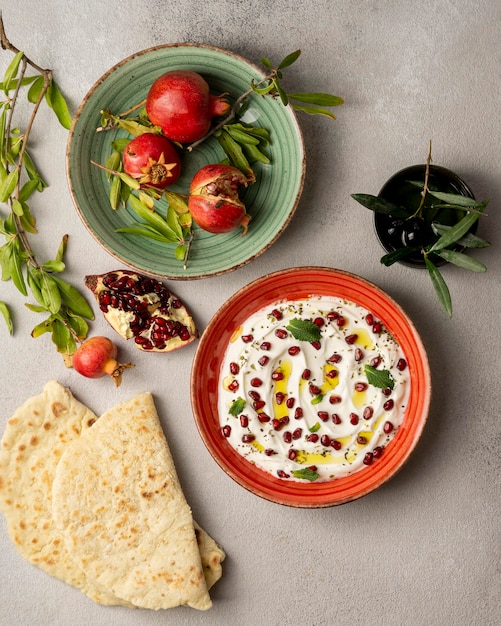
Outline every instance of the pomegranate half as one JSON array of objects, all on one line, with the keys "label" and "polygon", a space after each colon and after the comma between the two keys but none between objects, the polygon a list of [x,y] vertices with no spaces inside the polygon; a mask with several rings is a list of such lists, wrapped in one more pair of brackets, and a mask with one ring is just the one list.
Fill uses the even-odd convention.
[{"label": "pomegranate half", "polygon": [[223,164],[212,164],[203,167],[195,174],[190,185],[190,193],[188,201],[188,207],[195,223],[204,230],[214,234],[227,233],[241,226],[243,230],[242,235],[246,234],[250,217],[247,213],[245,205],[239,197],[239,192],[248,185],[248,178],[237,168]]},{"label": "pomegranate half", "polygon": [[189,143],[199,140],[209,131],[213,118],[225,115],[231,107],[223,95],[215,96],[210,93],[209,85],[201,75],[195,72],[187,70],[173,70],[164,74],[155,80],[151,86],[147,95],[145,107],[148,117],[153,124],[159,126],[166,137],[173,141],[181,143]]},{"label": "pomegranate half", "polygon": [[93,293],[105,318],[115,331],[126,339],[133,339],[138,349],[149,352],[169,352],[187,345],[196,340],[198,333],[193,318],[180,299],[176,296],[159,280],[127,270],[119,270],[101,275],[89,275],[85,277],[85,284]]}]

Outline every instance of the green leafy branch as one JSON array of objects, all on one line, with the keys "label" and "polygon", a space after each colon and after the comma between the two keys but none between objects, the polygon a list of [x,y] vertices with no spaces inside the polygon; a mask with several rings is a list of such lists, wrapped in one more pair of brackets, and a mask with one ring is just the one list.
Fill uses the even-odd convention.
[{"label": "green leafy branch", "polygon": [[[47,187],[28,151],[29,139],[40,105],[45,101],[65,128],[70,129],[71,119],[66,102],[53,78],[52,71],[41,68],[16,47],[11,44],[6,35],[3,22],[0,15],[0,46],[14,55],[5,72],[0,87],[4,97],[0,102],[0,203],[7,207],[7,216],[0,216],[0,233],[6,241],[0,248],[1,280],[6,281],[11,280],[19,292],[27,298],[30,293],[37,302],[25,304],[33,312],[48,314],[46,320],[36,325],[32,332],[33,338],[51,332],[53,342],[65,360],[75,351],[77,342],[84,340],[88,332],[88,320],[93,319],[93,311],[82,294],[74,287],[60,276],[65,269],[64,258],[68,237],[64,235],[53,259],[41,263],[37,258],[30,241],[30,235],[38,234],[36,220],[29,207],[33,194],[41,192]],[[23,90],[27,90],[26,97],[32,108],[24,133],[14,125],[14,114]],[[0,311],[6,322],[10,335],[15,331],[10,308],[5,301],[0,301]]]},{"label": "green leafy branch", "polygon": [[430,222],[436,240],[424,246],[404,246],[384,255],[380,260],[383,265],[390,266],[417,252],[421,253],[435,291],[442,307],[449,317],[452,317],[452,303],[450,291],[436,262],[437,256],[449,263],[473,272],[482,273],[488,270],[484,264],[466,254],[465,250],[490,246],[488,241],[470,232],[472,228],[484,213],[490,200],[479,201],[463,195],[432,190],[428,186],[429,167],[431,159],[431,147],[430,145],[424,182],[419,185],[422,190],[422,198],[416,211],[412,212],[383,198],[368,194],[352,194],[352,198],[372,211],[404,220],[423,219],[422,211],[427,194],[440,201],[432,205],[432,210],[436,212],[445,207],[465,214],[453,225],[442,224],[435,221]]}]

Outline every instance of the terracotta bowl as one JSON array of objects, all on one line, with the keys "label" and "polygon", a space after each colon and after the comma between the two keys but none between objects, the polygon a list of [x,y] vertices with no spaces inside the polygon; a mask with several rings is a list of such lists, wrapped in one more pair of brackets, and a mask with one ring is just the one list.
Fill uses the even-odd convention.
[{"label": "terracotta bowl", "polygon": [[[191,401],[197,428],[208,450],[222,470],[240,485],[256,495],[279,504],[305,508],[326,507],[346,503],[372,492],[392,477],[405,463],[417,444],[427,419],[431,396],[431,378],[426,351],[414,325],[399,305],[377,286],[358,276],[339,270],[322,267],[299,267],[276,272],[259,278],[238,291],[226,301],[211,319],[200,340],[193,364],[191,380]],[[351,475],[324,482],[306,483],[279,479],[253,465],[231,447],[221,431],[218,409],[218,391],[221,365],[228,344],[233,334],[250,315],[263,307],[283,299],[303,299],[313,295],[324,295],[344,298],[369,310],[380,319],[401,346],[407,358],[411,380],[410,395],[402,423],[395,436],[386,447],[385,453],[377,462]]]}]

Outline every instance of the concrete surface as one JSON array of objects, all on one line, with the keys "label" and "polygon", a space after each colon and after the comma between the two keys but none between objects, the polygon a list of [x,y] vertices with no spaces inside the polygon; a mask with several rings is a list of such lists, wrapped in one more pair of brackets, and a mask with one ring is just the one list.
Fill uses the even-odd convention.
[{"label": "concrete surface", "polygon": [[[0,323],[1,368],[0,387],[0,429],[21,402],[40,391],[48,378],[57,378],[98,413],[145,388],[155,393],[183,486],[197,518],[227,551],[223,578],[213,590],[214,607],[205,614],[179,607],[166,613],[98,607],[80,593],[23,561],[8,538],[3,517],[0,523],[0,623],[9,626],[93,626],[173,624],[227,625],[388,626],[493,626],[500,623],[500,394],[501,346],[498,324],[500,308],[501,84],[501,5],[487,0],[437,0],[386,2],[375,0],[318,0],[314,2],[250,0],[163,1],[99,0],[35,2],[4,0],[1,8],[8,38],[41,65],[52,68],[73,112],[92,84],[111,66],[132,53],[154,45],[175,42],[207,43],[235,51],[255,62],[265,55],[275,60],[300,47],[303,57],[286,73],[289,91],[327,91],[346,98],[336,121],[300,115],[308,161],[304,193],[290,227],[266,253],[247,266],[222,277],[174,284],[173,289],[190,305],[202,330],[219,306],[240,287],[267,272],[297,265],[327,265],[357,273],[381,286],[402,305],[414,321],[428,350],[435,392],[428,424],[416,451],[402,471],[383,488],[351,504],[322,510],[299,510],[278,506],[253,496],[228,478],[207,453],[192,419],[189,397],[189,374],[196,345],[169,357],[141,355],[130,345],[122,347],[124,358],[134,360],[137,367],[117,391],[109,380],[89,381],[66,369],[47,336],[33,341],[29,332],[40,319],[23,306],[23,299],[9,282],[0,284],[0,297],[15,309],[16,334],[11,338]],[[491,198],[489,213],[478,229],[493,245],[474,254],[489,267],[481,276],[452,268],[444,270],[455,308],[452,322],[442,313],[426,273],[399,266],[384,269],[379,262],[381,251],[374,235],[371,215],[350,198],[351,192],[377,193],[385,180],[400,168],[424,161],[432,138],[434,163],[450,168],[468,181],[478,198]],[[35,156],[51,186],[33,206],[41,228],[35,244],[42,255],[52,255],[63,233],[70,233],[66,278],[80,284],[84,274],[114,270],[117,264],[86,231],[74,209],[66,181],[65,152],[67,133],[45,112],[33,136]],[[109,333],[103,319],[96,319],[93,333]],[[5,69],[11,56],[0,50],[0,68]]]}]

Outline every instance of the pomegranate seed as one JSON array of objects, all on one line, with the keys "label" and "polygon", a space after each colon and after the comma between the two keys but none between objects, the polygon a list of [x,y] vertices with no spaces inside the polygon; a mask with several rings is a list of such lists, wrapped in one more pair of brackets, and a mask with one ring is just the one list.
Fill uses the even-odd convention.
[{"label": "pomegranate seed", "polygon": [[327,377],[332,379],[337,377],[338,375],[338,371],[335,369],[331,369],[333,370],[329,370],[326,374]]},{"label": "pomegranate seed", "polygon": [[338,395],[331,395],[329,398],[330,405],[331,404],[337,404],[342,402],[342,397]]},{"label": "pomegranate seed", "polygon": [[271,448],[266,448],[264,452],[266,456],[272,456],[277,453],[276,452],[276,451]]},{"label": "pomegranate seed", "polygon": [[253,402],[253,408],[257,411],[263,408],[265,405],[266,404],[264,400],[257,400]]},{"label": "pomegranate seed", "polygon": [[296,450],[292,449],[290,449],[288,453],[288,458],[291,460],[295,460],[298,454],[298,453]]},{"label": "pomegranate seed", "polygon": [[225,425],[222,429],[223,435],[228,438],[231,434],[231,426],[229,425]]},{"label": "pomegranate seed", "polygon": [[399,371],[403,371],[405,370],[407,366],[407,362],[404,358],[400,358],[398,361],[396,366]]},{"label": "pomegranate seed", "polygon": [[252,342],[254,338],[252,334],[247,334],[249,335],[243,335],[241,338],[244,343],[248,343]]},{"label": "pomegranate seed", "polygon": [[280,320],[284,317],[283,316],[282,312],[278,309],[274,309],[272,312],[272,314],[275,318],[276,320]]},{"label": "pomegranate seed", "polygon": [[342,448],[342,444],[339,440],[333,439],[330,441],[331,445],[335,450],[339,450]]},{"label": "pomegranate seed", "polygon": [[284,379],[284,374],[280,371],[277,370],[273,372],[272,373],[271,377],[273,381],[279,381]]},{"label": "pomegranate seed", "polygon": [[275,395],[275,400],[278,405],[281,405],[283,402],[285,398],[285,394],[282,392],[277,392]]},{"label": "pomegranate seed", "polygon": [[295,398],[291,397],[288,397],[286,401],[286,405],[289,409],[293,408],[293,407],[295,403]]},{"label": "pomegranate seed", "polygon": [[363,358],[364,355],[362,350],[359,348],[358,347],[355,351],[355,360],[356,362],[360,362]]},{"label": "pomegranate seed", "polygon": [[283,478],[288,478],[291,476],[283,470],[279,469],[277,472],[278,477]]},{"label": "pomegranate seed", "polygon": [[350,413],[350,423],[353,425],[357,425],[359,422],[359,416],[355,413],[351,412],[353,413]]},{"label": "pomegranate seed", "polygon": [[346,322],[345,316],[339,315],[336,320],[336,323],[339,328],[341,328],[345,326]]},{"label": "pomegranate seed", "polygon": [[368,441],[366,437],[361,435],[360,434],[357,438],[357,443],[360,445],[366,445]]},{"label": "pomegranate seed", "polygon": [[339,318],[339,313],[335,311],[332,311],[327,314],[327,318],[329,321],[333,321]]},{"label": "pomegranate seed", "polygon": [[255,435],[251,433],[247,433],[242,436],[242,442],[245,443],[252,443],[255,439]]},{"label": "pomegranate seed", "polygon": [[303,416],[303,410],[301,407],[297,407],[295,410],[295,419],[301,419]]},{"label": "pomegranate seed", "polygon": [[238,380],[234,379],[228,386],[228,390],[231,391],[235,391],[239,388],[239,384]]},{"label": "pomegranate seed", "polygon": [[369,406],[368,406],[364,408],[363,415],[364,419],[369,420],[373,417],[373,413],[374,413],[373,407]]},{"label": "pomegranate seed", "polygon": [[256,401],[260,400],[261,398],[260,393],[254,390],[249,390],[248,394],[250,398]]},{"label": "pomegranate seed", "polygon": [[311,374],[311,373],[310,369],[304,369],[301,376],[302,379],[307,380],[310,378]]},{"label": "pomegranate seed", "polygon": [[258,359],[258,363],[262,366],[265,366],[269,361],[270,360],[268,356],[266,355],[264,355]]},{"label": "pomegranate seed", "polygon": [[313,321],[313,323],[319,327],[323,327],[325,323],[325,320],[321,317],[316,317]]},{"label": "pomegranate seed", "polygon": [[339,363],[342,359],[342,355],[338,354],[339,353],[335,353],[332,355],[327,359],[329,363]]},{"label": "pomegranate seed", "polygon": [[312,341],[314,342],[310,342],[313,348],[317,349],[315,350],[320,350],[321,346],[321,342],[319,341]]},{"label": "pomegranate seed", "polygon": [[346,343],[350,344],[354,344],[357,340],[359,335],[354,333],[347,336],[345,338]]},{"label": "pomegranate seed", "polygon": [[329,414],[325,411],[318,411],[317,414],[319,418],[320,419],[325,422],[329,419]]},{"label": "pomegranate seed", "polygon": [[299,346],[292,346],[288,349],[288,353],[290,356],[294,356],[297,355],[300,351],[301,350]]},{"label": "pomegranate seed", "polygon": [[287,338],[288,336],[288,332],[284,329],[280,328],[275,330],[275,334],[278,338],[283,339]]},{"label": "pomegranate seed", "polygon": [[365,318],[365,320],[368,326],[373,326],[374,322],[374,318],[372,314],[370,313],[368,313]]},{"label": "pomegranate seed", "polygon": [[269,342],[262,342],[260,346],[260,349],[264,351],[269,351],[271,347],[271,343]]},{"label": "pomegranate seed", "polygon": [[247,416],[243,414],[240,417],[240,424],[242,428],[247,428],[248,426],[249,421],[248,416]]},{"label": "pomegranate seed", "polygon": [[342,423],[341,417],[336,413],[335,413],[331,416],[334,424],[338,425]]},{"label": "pomegranate seed", "polygon": [[272,419],[264,412],[262,411],[258,413],[258,420],[262,423],[266,423],[270,421]]},{"label": "pomegranate seed", "polygon": [[364,382],[359,382],[355,384],[355,390],[358,392],[362,392],[367,390],[368,386],[368,384]]},{"label": "pomegranate seed", "polygon": [[308,469],[309,469],[314,472],[316,472],[318,468],[314,465],[310,465],[309,467],[308,465]]},{"label": "pomegranate seed", "polygon": [[291,443],[292,441],[292,433],[289,431],[285,431],[283,434],[283,439],[285,443]]},{"label": "pomegranate seed", "polygon": [[302,428],[297,428],[293,431],[292,436],[294,440],[299,440],[302,434]]},{"label": "pomegranate seed", "polygon": [[318,441],[319,437],[319,435],[315,433],[313,433],[306,436],[306,441],[310,442],[315,443]]},{"label": "pomegranate seed", "polygon": [[379,458],[382,456],[383,452],[383,447],[381,446],[377,446],[373,451],[373,457],[375,458]]},{"label": "pomegranate seed", "polygon": [[289,424],[289,420],[290,421],[288,416],[284,416],[279,419],[281,420],[279,420],[282,425],[286,425]]},{"label": "pomegranate seed", "polygon": [[384,432],[384,433],[388,434],[392,432],[394,428],[393,424],[391,422],[387,421],[387,423],[386,421],[383,428]]},{"label": "pomegranate seed", "polygon": [[372,359],[371,358],[370,365],[375,368],[376,368],[381,364],[381,360],[382,360],[380,356],[377,356]]},{"label": "pomegranate seed", "polygon": [[371,465],[373,461],[373,453],[369,452],[364,456],[363,463],[366,465]]},{"label": "pomegranate seed", "polygon": [[389,411],[393,409],[394,405],[394,400],[392,399],[388,399],[383,405],[384,410]]},{"label": "pomegranate seed", "polygon": [[256,377],[254,378],[252,378],[250,382],[251,386],[256,387],[258,387],[262,385],[262,381],[260,378]]},{"label": "pomegranate seed", "polygon": [[279,431],[283,426],[278,418],[274,418],[272,421],[272,423],[274,430]]},{"label": "pomegranate seed", "polygon": [[390,396],[392,392],[392,389],[390,388],[386,388],[382,390],[383,395],[388,396]]},{"label": "pomegranate seed", "polygon": [[329,447],[331,442],[329,435],[325,434],[323,435],[322,435],[320,439],[321,445],[323,445],[325,447]]},{"label": "pomegranate seed", "polygon": [[372,331],[376,334],[380,334],[382,331],[382,326],[381,322],[375,322],[373,326],[372,327]]},{"label": "pomegranate seed", "polygon": [[321,389],[317,386],[312,384],[310,385],[309,386],[309,391],[311,395],[318,395],[321,393]]}]

